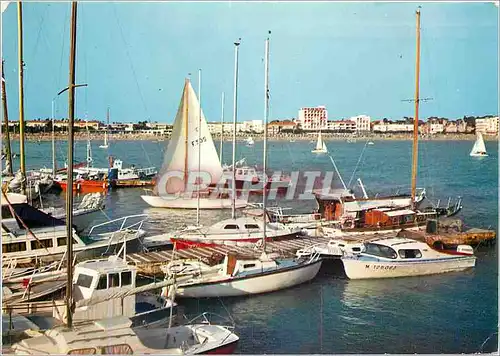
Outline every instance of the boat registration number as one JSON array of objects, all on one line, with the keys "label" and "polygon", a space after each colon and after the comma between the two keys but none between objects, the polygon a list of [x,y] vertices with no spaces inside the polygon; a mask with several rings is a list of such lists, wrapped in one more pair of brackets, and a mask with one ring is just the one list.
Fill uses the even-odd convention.
[{"label": "boat registration number", "polygon": [[396,269],[396,266],[387,266],[375,265],[371,265],[367,264],[366,266],[365,264],[365,268],[369,269],[371,267],[375,270],[392,270]]}]

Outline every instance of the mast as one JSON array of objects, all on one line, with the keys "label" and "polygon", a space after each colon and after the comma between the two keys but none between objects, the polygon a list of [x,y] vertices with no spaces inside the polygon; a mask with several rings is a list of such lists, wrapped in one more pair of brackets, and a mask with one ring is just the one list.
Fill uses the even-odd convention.
[{"label": "mast", "polygon": [[2,60],[2,99],[4,116],[5,132],[5,152],[7,160],[8,166],[8,172],[11,176],[13,174],[12,157],[11,151],[10,134],[9,132],[7,102],[6,91],[4,71],[4,60]]},{"label": "mast", "polygon": [[221,132],[220,143],[219,156],[221,164],[223,163],[223,144],[224,124],[224,92],[222,92],[221,101]]},{"label": "mast", "polygon": [[57,168],[56,166],[55,147],[55,101],[53,98],[51,107],[52,119],[52,173],[53,177],[55,177]]},{"label": "mast", "polygon": [[420,66],[420,6],[416,12],[416,72],[415,93],[415,97],[414,101],[415,107],[414,130],[413,135],[413,154],[412,165],[411,188],[411,202],[412,208],[415,208],[416,186],[417,171],[418,151],[418,133],[419,111],[419,88]]},{"label": "mast", "polygon": [[73,0],[72,5],[71,23],[70,48],[68,98],[68,156],[67,179],[66,202],[66,224],[67,246],[67,275],[66,298],[66,305],[67,325],[70,329],[72,326],[72,319],[73,303],[72,286],[73,272],[72,268],[73,254],[73,229],[72,225],[73,217],[73,159],[74,133],[75,93],[75,77],[76,55],[76,40],[77,2]]},{"label": "mast", "polygon": [[267,216],[266,207],[267,197],[266,193],[267,179],[266,169],[267,165],[267,126],[269,111],[269,43],[271,31],[269,31],[268,36],[265,42],[265,71],[264,84],[265,88],[264,95],[264,133],[263,156],[263,176],[264,180],[263,185],[263,198],[262,202],[263,208],[263,218],[264,222],[263,227],[263,250],[265,253],[266,245],[266,220]]},{"label": "mast", "polygon": [[201,112],[202,114],[201,107],[201,69],[199,69],[198,74],[199,74],[198,89],[199,102],[198,121],[198,173],[197,196],[197,226],[199,226],[200,222],[200,182],[201,160]]},{"label": "mast", "polygon": [[108,146],[108,136],[109,120],[110,113],[110,109],[108,106],[107,111],[107,120],[105,133],[104,140],[104,145],[107,146]]},{"label": "mast", "polygon": [[234,42],[235,48],[235,54],[234,77],[234,88],[233,111],[233,136],[232,159],[232,218],[235,219],[236,217],[236,181],[236,169],[235,165],[236,151],[236,134],[237,112],[237,96],[238,74],[238,58],[239,48],[241,37],[238,41]]},{"label": "mast", "polygon": [[24,65],[23,58],[23,32],[22,9],[22,3],[20,0],[18,3],[18,53],[19,75],[19,109],[20,143],[20,168],[22,177],[21,188],[21,193],[26,195],[26,178],[25,155],[25,150],[24,113],[24,88],[23,69]]},{"label": "mast", "polygon": [[184,186],[186,190],[188,175],[188,148],[189,150],[188,141],[188,128],[189,130],[188,123],[188,95],[187,86],[189,82],[188,78],[185,79],[185,84],[183,98],[183,118],[185,126],[185,150],[184,173]]}]

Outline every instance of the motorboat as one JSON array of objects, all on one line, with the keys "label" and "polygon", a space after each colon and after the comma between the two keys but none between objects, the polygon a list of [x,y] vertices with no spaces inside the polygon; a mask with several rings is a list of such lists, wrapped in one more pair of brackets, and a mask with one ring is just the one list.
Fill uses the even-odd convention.
[{"label": "motorboat", "polygon": [[296,255],[298,257],[303,257],[310,256],[314,254],[319,254],[321,258],[339,258],[347,254],[352,254],[352,255],[360,253],[363,247],[363,243],[362,242],[346,240],[342,239],[332,239],[326,243],[321,243],[313,244],[304,248],[297,250]]},{"label": "motorboat", "polygon": [[[65,222],[50,215],[26,203],[2,205],[2,256],[4,260],[13,259],[31,261],[42,261],[46,262],[59,261],[67,249],[67,236]],[[125,241],[129,249],[138,249],[139,239],[146,233],[141,227],[147,218],[146,214],[127,216],[92,226],[89,230],[88,234],[80,236],[73,227],[73,249],[77,260],[99,256],[103,254],[110,254]]]},{"label": "motorboat", "polygon": [[394,238],[374,240],[365,243],[361,252],[354,254],[346,255],[341,258],[344,268],[346,274],[349,279],[360,279],[406,277],[436,274],[463,270],[474,267],[476,262],[472,247],[465,245],[459,245],[456,250],[436,250],[432,248],[426,243],[411,239],[395,237]]},{"label": "motorboat", "polygon": [[233,353],[239,339],[232,327],[212,324],[205,318],[202,322],[168,328],[133,328],[131,319],[125,316],[118,316],[111,318],[75,323],[70,330],[65,325],[55,327],[44,332],[40,332],[35,336],[16,343],[11,347],[15,354],[32,355],[77,354],[145,354],[188,355],[209,353],[218,354],[228,354]]},{"label": "motorboat", "polygon": [[[222,220],[208,227],[188,227],[172,234],[170,240],[176,245],[178,249],[193,247],[221,245],[244,246],[253,245],[257,242],[263,239],[264,233],[263,221],[254,217],[241,217],[239,218]],[[266,223],[266,240],[280,240],[294,238],[300,234],[301,230],[296,228],[290,228],[278,223]],[[148,245],[148,238],[145,237],[143,244]]]}]

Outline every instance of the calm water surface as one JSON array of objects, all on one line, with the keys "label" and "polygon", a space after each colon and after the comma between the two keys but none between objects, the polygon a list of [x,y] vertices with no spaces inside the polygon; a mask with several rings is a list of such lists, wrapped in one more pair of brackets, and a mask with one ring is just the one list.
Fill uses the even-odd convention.
[{"label": "calm water surface", "polygon": [[[324,273],[308,284],[270,294],[241,298],[184,302],[188,314],[209,311],[232,315],[241,339],[238,349],[239,353],[464,353],[477,352],[487,337],[498,330],[498,261],[496,248],[479,248],[476,268],[466,272],[432,276],[383,280],[351,281]],[[420,141],[418,187],[426,187],[429,199],[435,202],[440,198],[443,206],[449,197],[462,196],[464,208],[459,216],[470,226],[498,229],[498,153],[497,142],[485,142],[490,157],[477,159],[468,157],[473,141]],[[410,181],[411,145],[410,141],[376,141],[374,145],[366,146],[365,142],[349,143],[330,140],[328,147],[346,184],[360,160],[353,182],[360,176],[369,192],[390,193],[399,188],[407,191]],[[184,224],[195,222],[196,212],[168,211],[149,208],[140,198],[142,189],[125,189],[109,193],[106,212],[111,218],[130,214],[147,213],[151,216],[147,227],[154,232],[168,231]],[[268,164],[272,169],[287,171],[334,171],[328,156],[313,156],[310,151],[315,143],[274,141],[268,144]],[[166,142],[131,141],[112,141],[108,153],[123,160],[125,165],[134,164],[138,166],[161,166]],[[27,166],[32,169],[51,165],[50,142],[28,142],[27,147]],[[247,163],[262,165],[262,142],[256,142],[255,147],[238,146],[238,158],[247,157]],[[94,165],[106,167],[107,163],[107,151],[98,148],[100,142],[93,142]],[[298,211],[306,212],[315,207],[314,201],[280,201],[281,205],[293,207]],[[201,219],[206,225],[228,216],[228,212],[201,211]],[[57,142],[58,163],[61,167],[66,157],[66,142]],[[82,141],[76,144],[76,159],[84,161],[86,143]],[[495,351],[498,339],[495,334],[484,347],[484,351]],[[231,144],[224,145],[224,161],[231,157]],[[56,204],[64,204],[62,196],[55,199]],[[18,143],[14,142],[13,151],[18,152]],[[334,184],[340,186],[338,178]]]}]

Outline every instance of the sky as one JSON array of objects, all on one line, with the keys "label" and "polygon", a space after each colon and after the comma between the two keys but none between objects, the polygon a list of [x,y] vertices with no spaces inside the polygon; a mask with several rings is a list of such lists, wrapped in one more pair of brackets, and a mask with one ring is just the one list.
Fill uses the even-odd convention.
[{"label": "sky", "polygon": [[[331,121],[363,114],[370,115],[374,119],[384,118],[395,119],[413,115],[414,105],[403,100],[413,98],[415,89],[415,10],[421,5],[421,98],[433,98],[421,104],[420,117],[439,116],[454,119],[469,115],[498,114],[498,7],[491,3],[426,3],[260,2],[216,2],[204,3],[182,2],[78,2],[77,57],[76,83],[87,83],[89,87],[76,89],[76,116],[82,118],[105,120],[106,108],[110,107],[111,121],[131,122],[144,121],[172,123],[178,107],[185,78],[191,73],[192,86],[198,91],[198,69],[202,68],[202,107],[208,121],[219,121],[221,116],[221,93],[225,92],[225,121],[232,120],[233,105],[234,41],[241,37],[239,57],[238,121],[262,119],[264,115],[264,46],[268,30],[272,31],[270,42],[270,120],[297,117],[300,107],[325,105]],[[25,116],[26,120],[51,117],[51,102],[55,98],[57,117],[67,117],[67,94],[57,95],[68,83],[70,2],[23,2],[25,81]],[[2,54],[5,64],[9,118],[18,121],[17,4],[11,4],[2,15]]]}]

